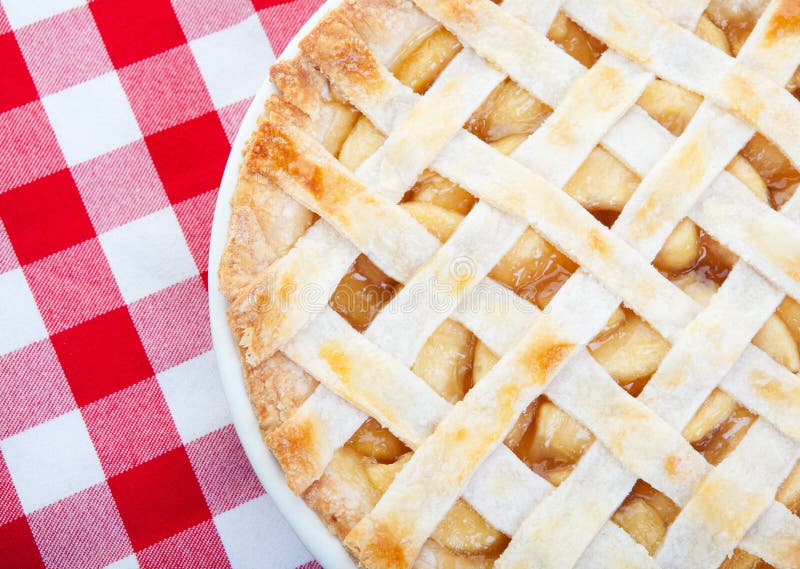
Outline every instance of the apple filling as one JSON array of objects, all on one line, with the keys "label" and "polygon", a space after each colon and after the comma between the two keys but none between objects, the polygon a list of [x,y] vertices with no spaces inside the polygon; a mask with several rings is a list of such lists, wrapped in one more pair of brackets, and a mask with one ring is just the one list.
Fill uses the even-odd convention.
[{"label": "apple filling", "polygon": [[[594,438],[588,429],[543,396],[528,406],[505,442],[535,472],[557,486],[567,478]],[[457,403],[495,364],[497,356],[461,324],[446,319],[426,342],[411,369],[447,401]],[[639,394],[670,348],[670,344],[633,311],[621,306],[588,346],[590,353],[621,386],[635,396]],[[654,266],[700,304],[707,303],[738,258],[686,218],[676,227],[654,261]],[[488,275],[543,310],[578,266],[529,227]],[[548,117],[552,110],[508,78],[499,85],[466,123],[465,128],[504,154],[509,154]],[[597,146],[563,189],[608,226],[614,221],[642,179],[606,149]],[[426,170],[404,198],[401,206],[441,242],[447,240],[477,201],[469,192],[436,173]],[[717,464],[734,449],[756,417],[719,389],[714,391],[684,430],[684,437],[712,464]],[[800,175],[781,152],[763,137],[757,134],[726,168],[764,202],[776,207],[782,205],[798,187]],[[361,255],[339,285],[329,304],[361,332],[402,286],[388,277]],[[488,562],[501,553],[510,539],[491,526],[464,501],[460,499],[438,526],[431,539],[454,554]],[[424,93],[462,47],[456,38],[442,27],[435,27],[407,42],[391,66],[397,78],[418,93]],[[656,551],[680,508],[662,494],[640,480],[612,518],[651,553]],[[411,450],[372,418],[350,440],[347,447],[357,455],[363,477],[380,496],[409,457]],[[384,136],[365,118],[339,102],[339,113],[324,141],[346,167],[355,169],[382,144]],[[787,298],[752,342],[794,373],[800,371],[800,304]],[[702,101],[702,97],[658,78],[649,85],[637,103],[653,118],[676,136],[681,135]],[[697,35],[729,54],[736,54],[752,28],[753,14],[730,13],[728,2],[713,2],[696,30]],[[583,65],[590,66],[601,56],[605,46],[560,13],[547,36]],[[800,507],[800,468],[796,468],[781,488],[777,498],[796,512]],[[725,569],[767,567],[760,559],[739,550],[722,565]]]}]

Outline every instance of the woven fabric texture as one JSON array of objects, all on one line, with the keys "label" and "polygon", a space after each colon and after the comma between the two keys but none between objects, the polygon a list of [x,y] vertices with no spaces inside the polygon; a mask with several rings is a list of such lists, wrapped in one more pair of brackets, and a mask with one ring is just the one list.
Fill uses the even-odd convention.
[{"label": "woven fabric texture", "polygon": [[1,0],[0,5],[0,394],[0,567],[227,567],[320,568],[287,526],[252,472],[234,431],[221,389],[210,337],[207,302],[208,245],[212,214],[222,171],[242,117],[275,57],[321,2],[308,0],[280,3],[269,0],[35,0]]}]

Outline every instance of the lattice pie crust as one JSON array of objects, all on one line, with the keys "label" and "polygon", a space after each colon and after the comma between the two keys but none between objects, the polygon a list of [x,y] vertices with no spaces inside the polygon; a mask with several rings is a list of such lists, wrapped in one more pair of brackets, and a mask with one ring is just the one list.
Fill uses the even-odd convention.
[{"label": "lattice pie crust", "polygon": [[349,0],[330,12],[302,42],[299,56],[275,65],[270,76],[282,94],[270,99],[244,154],[220,276],[253,405],[268,445],[285,470],[288,485],[314,509],[363,567],[711,568],[800,567],[800,354],[800,173],[800,0],[503,0]]}]

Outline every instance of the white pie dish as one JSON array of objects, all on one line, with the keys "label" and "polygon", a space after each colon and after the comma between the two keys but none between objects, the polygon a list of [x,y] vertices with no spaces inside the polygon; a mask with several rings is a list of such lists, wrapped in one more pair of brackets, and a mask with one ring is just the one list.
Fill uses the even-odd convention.
[{"label": "white pie dish", "polygon": [[[236,343],[226,319],[228,302],[220,292],[217,271],[225,244],[231,211],[230,200],[235,190],[244,146],[250,135],[257,127],[257,119],[267,98],[278,91],[266,77],[247,111],[234,141],[221,181],[213,219],[210,242],[208,282],[211,332],[222,384],[236,431],[247,456],[260,482],[289,524],[313,556],[327,569],[356,569],[355,564],[340,542],[330,533],[323,523],[301,498],[294,495],[286,484],[282,468],[264,443],[245,387],[243,373]],[[320,20],[326,13],[340,4],[342,0],[327,0],[308,20],[289,43],[278,60],[290,59],[298,53],[298,43]],[[265,560],[265,567],[269,566],[269,561]]]}]

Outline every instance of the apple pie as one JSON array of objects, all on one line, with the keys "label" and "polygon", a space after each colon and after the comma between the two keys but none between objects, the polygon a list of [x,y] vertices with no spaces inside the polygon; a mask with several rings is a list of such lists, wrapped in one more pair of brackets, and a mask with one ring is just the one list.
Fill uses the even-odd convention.
[{"label": "apple pie", "polygon": [[271,79],[280,94],[270,97],[244,152],[219,274],[249,393],[266,444],[284,469],[287,485],[311,507],[364,568],[787,568],[800,568],[800,191],[800,0],[343,0],[300,41],[297,54],[272,66]]}]

